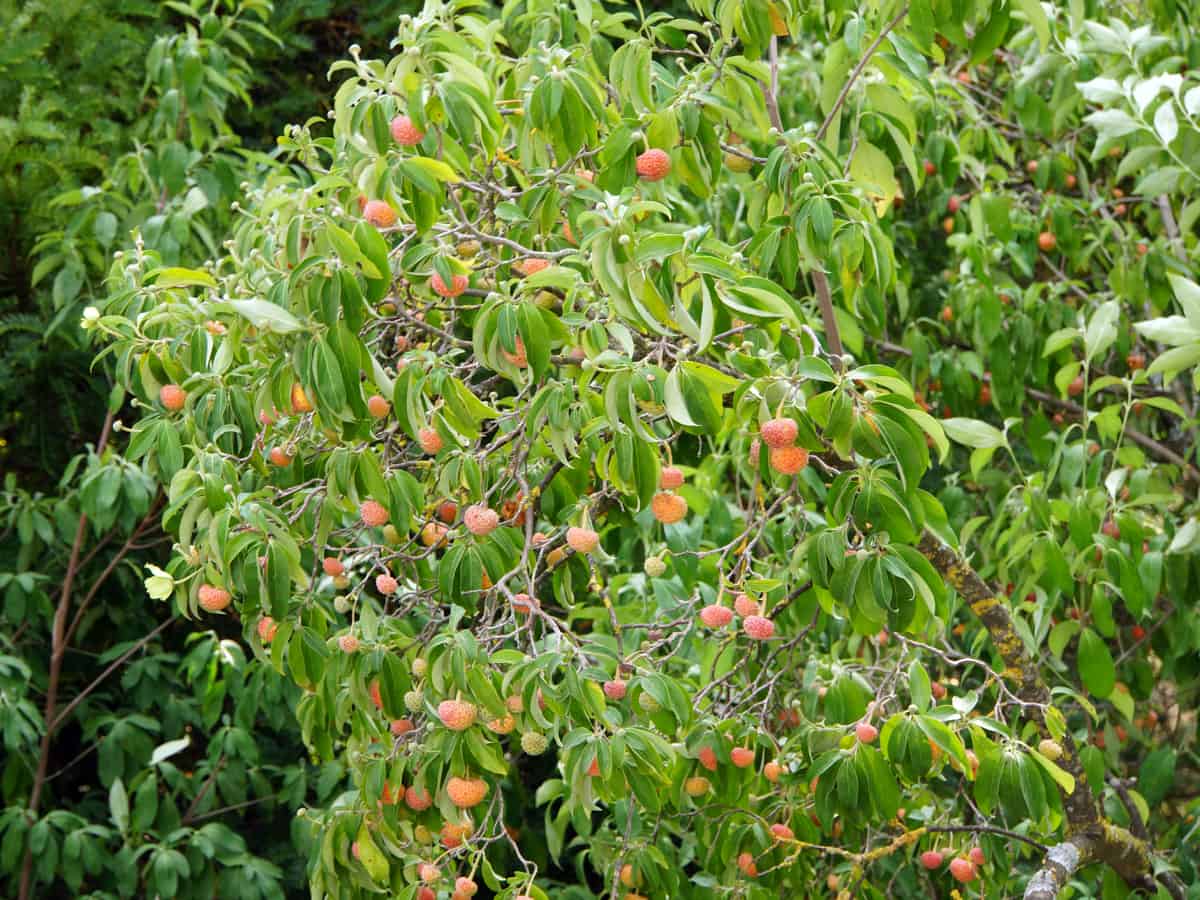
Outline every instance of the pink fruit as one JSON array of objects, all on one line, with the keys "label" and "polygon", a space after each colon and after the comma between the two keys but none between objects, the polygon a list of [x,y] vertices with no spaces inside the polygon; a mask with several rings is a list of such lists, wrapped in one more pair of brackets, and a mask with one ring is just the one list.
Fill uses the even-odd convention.
[{"label": "pink fruit", "polygon": [[345,573],[345,565],[339,560],[333,557],[327,557],[323,559],[322,566],[324,573],[332,577],[336,577]]},{"label": "pink fruit", "polygon": [[429,808],[432,804],[432,798],[428,792],[423,789],[419,789],[414,786],[407,789],[404,794],[405,802],[411,809],[418,812]]},{"label": "pink fruit", "polygon": [[598,545],[598,536],[596,532],[590,529],[578,527],[572,527],[567,529],[566,538],[567,544],[576,552],[582,554],[588,554],[594,551]]},{"label": "pink fruit", "polygon": [[757,640],[767,640],[773,636],[775,629],[773,621],[761,616],[749,616],[743,622],[743,629],[746,635],[751,638]]},{"label": "pink fruit", "polygon": [[732,763],[739,768],[746,768],[752,765],[755,759],[755,754],[753,750],[747,747],[736,747],[731,750],[730,756]]},{"label": "pink fruit", "polygon": [[710,628],[720,628],[729,624],[733,618],[733,611],[727,607],[722,606],[718,604],[714,604],[705,607],[700,611],[699,618],[704,625]]},{"label": "pink fruit", "polygon": [[391,133],[395,141],[403,146],[414,146],[420,143],[425,137],[424,133],[417,128],[409,116],[397,116],[391,122]]},{"label": "pink fruit", "polygon": [[258,622],[256,627],[258,635],[264,644],[271,643],[277,631],[278,625],[272,617],[268,616],[264,616]]},{"label": "pink fruit", "polygon": [[378,419],[385,418],[390,413],[390,405],[381,395],[372,395],[367,401],[367,407],[369,414],[373,417]]},{"label": "pink fruit", "polygon": [[745,617],[756,616],[760,614],[760,604],[747,594],[741,593],[736,596],[734,604],[734,609],[739,616]]},{"label": "pink fruit", "polygon": [[209,612],[220,612],[229,606],[231,599],[229,592],[216,586],[205,584],[198,589],[198,602],[203,609]]},{"label": "pink fruit", "polygon": [[673,490],[683,485],[684,481],[684,476],[682,471],[676,467],[672,466],[662,468],[660,475],[660,487],[664,490]]},{"label": "pink fruit", "polygon": [[665,492],[655,493],[650,504],[654,517],[663,524],[673,524],[679,522],[686,516],[688,509],[687,501],[681,495]]},{"label": "pink fruit", "polygon": [[379,200],[372,200],[367,202],[363,208],[363,217],[370,224],[380,229],[386,229],[396,225],[397,215],[394,209],[386,202]]},{"label": "pink fruit", "polygon": [[463,731],[469,728],[475,723],[477,712],[476,707],[471,703],[460,700],[447,700],[440,703],[437,710],[438,717],[447,728],[454,731]]},{"label": "pink fruit", "polygon": [[618,679],[607,681],[603,683],[603,692],[608,699],[614,701],[621,701],[626,695],[628,689],[625,681]]},{"label": "pink fruit", "polygon": [[376,587],[381,594],[388,595],[395,593],[398,589],[398,581],[391,575],[387,573],[378,575],[375,581]]},{"label": "pink fruit", "polygon": [[443,441],[440,435],[434,428],[427,426],[419,429],[417,437],[419,445],[424,452],[429,455],[436,455],[443,448]]},{"label": "pink fruit", "polygon": [[666,177],[671,172],[671,160],[668,154],[662,149],[652,148],[637,156],[635,164],[637,175],[645,181],[658,181]]},{"label": "pink fruit", "polygon": [[931,850],[921,854],[920,859],[922,866],[928,870],[934,870],[939,868],[943,862],[943,853]]},{"label": "pink fruit", "polygon": [[464,524],[468,531],[477,536],[487,536],[499,526],[499,514],[483,504],[476,504],[467,508],[463,518]]},{"label": "pink fruit", "polygon": [[345,654],[351,654],[355,652],[359,649],[360,643],[357,637],[351,634],[346,634],[339,637],[338,642],[339,647]]},{"label": "pink fruit", "polygon": [[716,771],[718,765],[718,761],[714,750],[710,747],[705,746],[699,750],[697,757],[700,763],[703,767],[710,771]]},{"label": "pink fruit", "polygon": [[530,615],[539,605],[538,600],[530,597],[527,593],[521,593],[513,594],[511,601],[511,606],[516,614],[524,616]]},{"label": "pink fruit", "polygon": [[971,848],[968,855],[973,864],[978,867],[982,867],[986,863],[986,858],[984,853],[980,847],[976,846]]},{"label": "pink fruit", "polygon": [[469,284],[468,276],[460,274],[453,274],[449,287],[445,282],[441,275],[435,272],[431,277],[430,282],[431,289],[440,296],[447,298],[457,297],[464,293]]},{"label": "pink fruit", "polygon": [[773,836],[779,840],[790,840],[794,839],[794,833],[787,824],[777,823],[770,826],[770,830]]},{"label": "pink fruit", "polygon": [[794,420],[786,418],[776,418],[763,423],[760,427],[760,434],[763,441],[771,449],[789,446],[794,443],[798,435],[798,425]]},{"label": "pink fruit", "polygon": [[187,395],[185,391],[177,385],[173,384],[168,384],[161,387],[159,393],[159,398],[164,408],[170,411],[178,411],[182,409],[185,404]]},{"label": "pink fruit", "polygon": [[362,522],[369,527],[376,527],[384,525],[388,522],[389,516],[387,509],[381,504],[373,500],[369,500],[362,503],[360,507],[360,517]]},{"label": "pink fruit", "polygon": [[772,469],[784,475],[795,475],[808,465],[809,453],[805,448],[793,446],[771,448],[769,456],[769,463]]},{"label": "pink fruit", "polygon": [[869,723],[865,722],[858,722],[855,727],[855,734],[858,741],[865,744],[873,743],[876,739],[878,735],[878,729]]},{"label": "pink fruit", "polygon": [[950,862],[949,868],[952,876],[961,883],[968,883],[974,881],[977,876],[976,867],[972,861],[965,857],[957,857]]}]

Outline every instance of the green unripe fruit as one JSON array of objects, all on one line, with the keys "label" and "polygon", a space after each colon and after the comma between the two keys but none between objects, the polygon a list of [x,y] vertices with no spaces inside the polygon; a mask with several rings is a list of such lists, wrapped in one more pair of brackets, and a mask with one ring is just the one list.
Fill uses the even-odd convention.
[{"label": "green unripe fruit", "polygon": [[428,662],[423,658],[419,657],[413,660],[411,668],[412,674],[419,678],[424,676],[428,669]]},{"label": "green unripe fruit", "polygon": [[394,546],[400,544],[402,539],[398,530],[393,525],[389,524],[384,526],[383,531],[384,540],[390,545]]},{"label": "green unripe fruit", "polygon": [[638,702],[642,709],[649,713],[654,713],[661,710],[661,705],[652,695],[647,692],[643,692],[639,695]]},{"label": "green unripe fruit", "polygon": [[346,596],[337,596],[334,601],[334,609],[340,614],[345,614],[349,612],[351,608],[351,602]]},{"label": "green unripe fruit", "polygon": [[1048,739],[1044,739],[1038,743],[1038,749],[1042,756],[1051,761],[1057,761],[1061,756],[1063,751],[1061,745],[1055,741]]},{"label": "green unripe fruit", "polygon": [[545,735],[537,732],[525,732],[521,738],[521,746],[524,753],[533,756],[537,756],[545,752],[548,746],[548,740]]},{"label": "green unripe fruit", "polygon": [[656,578],[662,576],[667,571],[667,566],[664,560],[659,557],[653,556],[647,558],[644,563],[644,571],[647,576]]},{"label": "green unripe fruit", "polygon": [[420,711],[423,707],[423,696],[421,692],[416,690],[412,690],[405,693],[404,698],[404,702],[405,706],[409,711],[416,712]]}]

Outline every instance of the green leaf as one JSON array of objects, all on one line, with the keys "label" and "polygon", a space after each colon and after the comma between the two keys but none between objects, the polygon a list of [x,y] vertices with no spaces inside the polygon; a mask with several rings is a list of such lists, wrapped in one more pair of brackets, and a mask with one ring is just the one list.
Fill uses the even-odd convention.
[{"label": "green leaf", "polygon": [[1078,669],[1081,680],[1085,688],[1093,695],[1100,698],[1106,698],[1112,693],[1116,678],[1114,662],[1106,642],[1090,627],[1083,629],[1078,645]]},{"label": "green leaf", "polygon": [[988,423],[973,419],[965,418],[950,418],[942,420],[942,426],[946,434],[951,440],[964,445],[976,448],[996,448],[1008,446],[1004,433]]},{"label": "green leaf", "polygon": [[227,304],[257,328],[282,334],[302,330],[304,325],[287,310],[266,300],[251,299],[249,300],[229,300]]}]

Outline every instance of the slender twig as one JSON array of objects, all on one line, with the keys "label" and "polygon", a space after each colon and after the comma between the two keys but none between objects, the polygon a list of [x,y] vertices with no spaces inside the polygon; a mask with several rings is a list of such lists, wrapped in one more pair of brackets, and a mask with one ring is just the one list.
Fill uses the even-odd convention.
[{"label": "slender twig", "polygon": [[853,85],[864,69],[872,56],[887,36],[903,19],[907,15],[909,7],[906,3],[894,18],[887,23],[879,35],[869,47],[846,81],[814,137],[818,141],[822,140],[846,100]]}]

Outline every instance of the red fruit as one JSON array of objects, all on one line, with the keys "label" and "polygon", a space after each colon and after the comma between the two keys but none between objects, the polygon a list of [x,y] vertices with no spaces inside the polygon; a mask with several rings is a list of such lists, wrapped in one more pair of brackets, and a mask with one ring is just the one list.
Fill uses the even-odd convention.
[{"label": "red fruit", "polygon": [[440,435],[434,428],[427,426],[419,429],[417,437],[419,445],[424,453],[430,455],[436,455],[443,448],[443,441]]},{"label": "red fruit", "polygon": [[271,463],[276,466],[281,468],[290,465],[293,457],[287,453],[289,452],[278,446],[271,449],[268,456]]},{"label": "red fruit", "polygon": [[546,269],[551,266],[551,261],[544,258],[531,257],[517,261],[512,264],[512,268],[522,275],[528,277]]},{"label": "red fruit", "polygon": [[662,469],[660,475],[660,488],[664,490],[672,490],[681,487],[684,482],[684,476],[681,470],[673,466],[669,466]]},{"label": "red fruit", "polygon": [[367,408],[370,415],[375,418],[380,419],[385,418],[390,413],[390,405],[381,395],[372,395],[367,401]]},{"label": "red fruit", "polygon": [[874,726],[865,722],[858,722],[855,727],[855,733],[858,741],[865,744],[873,743],[876,739],[878,735],[878,729]]},{"label": "red fruit", "polygon": [[783,771],[781,764],[775,761],[768,761],[763,768],[763,775],[770,783],[777,783]]},{"label": "red fruit", "polygon": [[378,709],[382,710],[383,704],[381,693],[380,682],[376,679],[370,682],[369,687],[369,695],[374,706]]},{"label": "red fruit", "polygon": [[1026,164],[1026,171],[1030,174],[1034,174],[1038,171],[1039,167],[1039,162],[1036,160],[1029,160]]},{"label": "red fruit", "polygon": [[790,446],[794,443],[798,435],[798,425],[794,420],[786,418],[776,418],[763,423],[760,427],[760,434],[763,441],[770,448],[778,448]]},{"label": "red fruit", "polygon": [[776,823],[771,825],[769,830],[777,840],[794,840],[794,832],[787,825],[780,823]]},{"label": "red fruit", "polygon": [[953,233],[955,229],[955,221],[953,217],[948,216],[943,219],[942,223],[942,227],[945,234],[949,235]]},{"label": "red fruit", "polygon": [[934,163],[927,159],[923,161],[924,171],[927,177],[931,177],[936,173],[937,169]]},{"label": "red fruit", "polygon": [[1129,353],[1126,358],[1127,367],[1132,371],[1142,370],[1145,366],[1145,355],[1138,353]]},{"label": "red fruit", "polygon": [[1130,631],[1131,637],[1136,641],[1142,641],[1146,636],[1146,632],[1145,628],[1139,625],[1134,625]]},{"label": "red fruit", "polygon": [[435,272],[430,278],[430,287],[437,295],[447,298],[459,297],[467,288],[469,284],[468,276],[460,274],[454,274],[448,287],[441,275]]},{"label": "red fruit", "polygon": [[637,156],[635,165],[638,176],[647,181],[658,181],[666,177],[671,172],[671,159],[665,151],[657,148],[652,148]]},{"label": "red fruit", "polygon": [[404,718],[395,720],[390,723],[390,730],[393,735],[399,737],[413,730],[416,726],[410,718]]},{"label": "red fruit", "polygon": [[360,507],[360,517],[362,522],[369,527],[376,527],[381,526],[387,523],[389,519],[389,514],[386,508],[381,504],[373,500],[369,500],[362,503]]},{"label": "red fruit", "polygon": [[485,779],[452,777],[448,781],[446,787],[447,795],[455,806],[462,809],[471,808],[483,801],[490,789]]},{"label": "red fruit", "polygon": [[303,388],[300,384],[293,384],[290,394],[290,401],[293,413],[298,414],[302,414],[313,411],[314,408],[310,399]]},{"label": "red fruit", "polygon": [[386,573],[378,575],[375,581],[376,587],[379,592],[384,595],[389,595],[395,593],[398,589],[398,581],[391,575]]},{"label": "red fruit", "polygon": [[760,614],[760,604],[747,594],[741,593],[736,596],[734,604],[734,608],[738,615],[744,617],[754,616]]},{"label": "red fruit", "polygon": [[456,503],[447,500],[442,502],[437,509],[437,517],[444,523],[448,525],[453,524],[457,516],[458,508]]},{"label": "red fruit", "polygon": [[752,639],[757,640],[765,640],[769,639],[773,636],[775,629],[774,623],[770,619],[760,616],[749,616],[743,620],[743,629],[745,634]]},{"label": "red fruit", "polygon": [[1044,252],[1048,253],[1054,250],[1057,244],[1056,237],[1052,232],[1044,231],[1039,234],[1037,240],[1038,247]]},{"label": "red fruit", "polygon": [[804,447],[786,446],[771,449],[769,457],[770,466],[776,471],[785,475],[794,475],[805,468],[808,464],[809,452]]},{"label": "red fruit", "polygon": [[718,765],[718,761],[714,750],[707,746],[700,749],[697,757],[701,765],[706,769],[710,771],[716,771]]},{"label": "red fruit", "polygon": [[729,624],[733,618],[733,611],[728,608],[718,604],[713,604],[703,608],[699,614],[699,618],[704,625],[710,628],[720,628]]},{"label": "red fruit", "polygon": [[673,493],[659,492],[652,498],[651,507],[654,517],[663,524],[672,524],[680,521],[687,515],[688,507],[686,500],[682,496]]},{"label": "red fruit", "polygon": [[418,875],[422,881],[431,882],[436,881],[440,874],[437,866],[431,863],[421,863],[418,867]]},{"label": "red fruit", "polygon": [[975,865],[967,857],[958,857],[950,862],[949,868],[952,875],[955,879],[961,883],[968,883],[974,881],[977,875]]},{"label": "red fruit", "polygon": [[602,774],[598,764],[598,759],[594,758],[589,767],[586,774],[591,777],[598,777]]},{"label": "red fruit", "polygon": [[415,900],[436,900],[436,892],[426,886],[421,886],[417,892]]},{"label": "red fruit", "polygon": [[360,645],[358,638],[351,634],[346,634],[339,637],[338,642],[339,647],[343,653],[350,654],[356,652]]},{"label": "red fruit", "polygon": [[737,859],[737,865],[740,871],[745,875],[749,877],[755,877],[757,874],[757,867],[753,855],[748,852],[742,852]]},{"label": "red fruit", "polygon": [[1107,536],[1115,540],[1119,540],[1120,536],[1120,531],[1119,527],[1115,521],[1110,519],[1105,521],[1102,527],[1102,532]]},{"label": "red fruit", "polygon": [[975,866],[980,867],[984,865],[986,861],[984,853],[980,847],[976,846],[970,849],[969,853],[969,857],[971,861]]},{"label": "red fruit", "polygon": [[745,747],[736,747],[731,750],[731,760],[734,765],[739,768],[746,768],[752,765],[755,759],[755,754],[752,749]]},{"label": "red fruit", "polygon": [[578,527],[570,527],[566,533],[566,542],[576,552],[582,554],[588,554],[594,551],[598,545],[598,535],[594,530]]},{"label": "red fruit", "polygon": [[942,308],[941,317],[943,321],[948,323],[952,321],[954,317],[952,306],[947,305]]},{"label": "red fruit", "polygon": [[397,116],[391,122],[391,133],[395,141],[403,146],[414,146],[420,143],[426,135],[416,127],[409,116]]},{"label": "red fruit", "polygon": [[979,396],[979,403],[982,405],[986,405],[991,402],[992,394],[990,385],[986,384],[983,384],[980,389]]},{"label": "red fruit", "polygon": [[1083,393],[1084,387],[1084,381],[1082,375],[1076,376],[1068,386],[1068,395],[1073,397],[1078,396]]},{"label": "red fruit", "polygon": [[468,531],[477,536],[487,536],[499,526],[499,516],[497,512],[482,504],[476,504],[467,508],[464,514],[463,521]]},{"label": "red fruit", "polygon": [[345,571],[345,567],[341,561],[332,557],[323,558],[322,567],[325,574],[334,577],[341,576]]},{"label": "red fruit", "polygon": [[477,884],[471,879],[464,876],[459,876],[455,882],[455,891],[460,894],[466,897],[472,897],[477,891]]},{"label": "red fruit", "polygon": [[939,700],[939,701],[945,697],[947,693],[947,689],[939,682],[933,682],[931,685],[931,693],[934,699]]},{"label": "red fruit", "polygon": [[363,209],[363,216],[366,221],[377,228],[385,229],[394,226],[397,220],[397,215],[394,209],[384,201],[372,200],[366,203]]},{"label": "red fruit", "polygon": [[1143,242],[1138,242],[1135,248],[1136,252],[1139,256],[1143,256],[1147,254],[1149,250],[1148,245]]},{"label": "red fruit", "polygon": [[477,713],[476,707],[471,703],[460,700],[447,700],[440,703],[437,710],[438,717],[447,728],[454,731],[463,731],[469,728],[475,721]]},{"label": "red fruit", "polygon": [[525,368],[528,364],[528,358],[525,346],[521,337],[517,336],[515,340],[513,352],[501,348],[501,355],[510,363],[519,368]]},{"label": "red fruit", "polygon": [[159,393],[159,398],[162,405],[169,411],[179,411],[184,407],[187,395],[185,391],[177,385],[173,384],[168,384],[161,387]]},{"label": "red fruit", "polygon": [[264,616],[258,622],[256,627],[258,635],[264,644],[271,643],[277,631],[278,625],[272,617],[268,616]]},{"label": "red fruit", "polygon": [[204,583],[198,590],[198,602],[203,609],[209,612],[220,612],[229,606],[231,599],[229,592],[221,588]]},{"label": "red fruit", "polygon": [[956,195],[952,195],[949,199],[947,205],[948,212],[952,214],[956,214],[960,207],[960,198]]},{"label": "red fruit", "polygon": [[943,853],[932,850],[921,853],[920,860],[922,866],[928,870],[934,870],[940,867],[943,862]]},{"label": "red fruit", "polygon": [[1077,177],[1073,174],[1067,174],[1065,178],[1065,185],[1068,190],[1074,189],[1077,184]]},{"label": "red fruit", "polygon": [[351,845],[351,851],[352,855],[356,860],[360,858],[360,851],[359,846],[357,841],[353,841]]},{"label": "red fruit", "polygon": [[603,683],[603,692],[608,699],[614,701],[620,701],[626,696],[627,690],[627,685],[625,681],[618,679],[607,681]]},{"label": "red fruit", "polygon": [[404,797],[406,805],[411,809],[418,812],[428,809],[432,804],[432,798],[426,789],[419,789],[414,786],[408,788],[405,792]]}]

